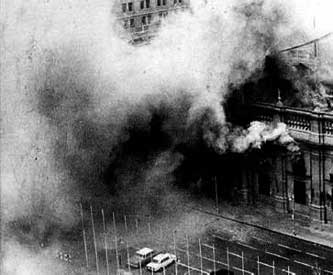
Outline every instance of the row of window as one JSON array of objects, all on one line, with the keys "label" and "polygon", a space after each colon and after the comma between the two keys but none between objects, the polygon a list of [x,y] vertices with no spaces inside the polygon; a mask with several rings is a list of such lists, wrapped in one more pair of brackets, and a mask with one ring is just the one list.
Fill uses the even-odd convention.
[{"label": "row of window", "polygon": [[[134,6],[133,2],[129,2],[125,3],[122,3],[122,11],[125,12],[130,12],[134,11]],[[151,6],[151,0],[143,0],[141,1],[140,2],[140,8],[141,10],[150,8]],[[167,5],[167,0],[155,0],[156,2],[156,6],[158,7]],[[183,0],[173,0],[174,5],[183,3]]]},{"label": "row of window", "polygon": [[[147,25],[151,24],[152,20],[152,14],[148,14],[141,17],[141,25]],[[134,28],[135,26],[135,20],[134,18],[131,18],[124,20],[124,27],[126,28],[131,27],[129,28]],[[160,12],[159,14],[159,18],[166,17],[168,13],[166,12]]]}]

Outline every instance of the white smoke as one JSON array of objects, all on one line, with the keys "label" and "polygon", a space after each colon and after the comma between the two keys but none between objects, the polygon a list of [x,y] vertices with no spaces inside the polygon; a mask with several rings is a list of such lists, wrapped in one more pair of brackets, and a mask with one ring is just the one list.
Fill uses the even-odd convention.
[{"label": "white smoke", "polygon": [[245,152],[246,150],[253,149],[260,149],[265,143],[270,142],[286,146],[289,150],[294,151],[298,150],[295,140],[291,137],[288,131],[287,124],[280,122],[275,125],[257,121],[253,121],[248,128],[243,130],[242,133],[233,140],[232,150],[239,153]]}]

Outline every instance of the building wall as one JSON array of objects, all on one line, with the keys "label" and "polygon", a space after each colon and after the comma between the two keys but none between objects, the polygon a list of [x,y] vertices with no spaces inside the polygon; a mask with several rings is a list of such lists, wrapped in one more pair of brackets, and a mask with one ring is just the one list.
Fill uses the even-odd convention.
[{"label": "building wall", "polygon": [[[263,178],[263,172],[269,175],[264,177],[269,183],[270,194],[261,194],[249,200],[264,199],[275,205],[277,210],[286,213],[295,211],[296,215],[315,221],[329,222],[333,224],[333,134],[330,130],[330,126],[333,122],[333,116],[328,114],[317,113],[310,111],[301,111],[296,109],[265,105],[254,107],[250,112],[255,116],[250,119],[257,120],[263,120],[273,122],[271,123],[282,121],[288,125],[290,134],[294,137],[300,146],[300,150],[298,154],[290,153],[284,147],[276,148],[268,156],[266,161],[271,165],[256,169],[252,172],[258,174],[258,179]],[[260,184],[265,184],[261,181],[255,180],[251,179],[246,182],[248,190],[254,185],[259,185],[256,189],[260,190]],[[262,113],[271,115],[262,117]]]},{"label": "building wall", "polygon": [[159,26],[162,19],[166,17],[170,13],[180,11],[182,11],[189,8],[189,0],[117,0],[112,11],[116,14],[119,21],[126,31],[131,34],[132,40],[146,40],[153,36],[157,30]]}]

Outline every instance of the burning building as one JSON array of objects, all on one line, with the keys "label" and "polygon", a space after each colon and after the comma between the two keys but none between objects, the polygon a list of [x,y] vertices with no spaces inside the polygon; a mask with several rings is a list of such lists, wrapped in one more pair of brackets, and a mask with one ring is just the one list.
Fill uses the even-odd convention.
[{"label": "burning building", "polygon": [[[319,50],[324,40],[333,38],[330,34],[300,45],[285,49],[266,59],[264,77],[251,81],[244,85],[243,90],[234,102],[232,116],[232,120],[244,123],[255,120],[275,125],[282,122],[287,125],[289,134],[297,141],[299,150],[293,151],[287,150],[276,144],[261,148],[261,152],[257,151],[249,153],[246,158],[251,159],[252,165],[242,165],[241,172],[239,176],[240,188],[244,200],[248,202],[264,201],[266,203],[274,205],[277,210],[286,213],[293,213],[298,217],[310,221],[320,221],[324,223],[333,223],[333,120],[331,100],[332,87],[326,82],[321,80],[319,72],[322,61]],[[268,95],[262,95],[269,90]]]}]

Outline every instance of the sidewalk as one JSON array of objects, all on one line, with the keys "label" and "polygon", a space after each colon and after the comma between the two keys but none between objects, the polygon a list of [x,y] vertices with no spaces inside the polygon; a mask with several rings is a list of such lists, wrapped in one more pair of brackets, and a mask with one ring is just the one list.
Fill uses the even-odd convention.
[{"label": "sidewalk", "polygon": [[247,225],[255,227],[262,227],[268,230],[284,234],[307,241],[317,243],[317,244],[329,247],[333,249],[333,225],[323,224],[308,224],[295,220],[295,222],[291,219],[291,215],[278,213],[270,206],[259,204],[255,207],[250,205],[244,205],[234,206],[229,203],[221,203],[217,212],[216,206],[213,202],[209,203],[206,201],[199,204],[193,205],[193,208],[224,218],[234,220]]}]

